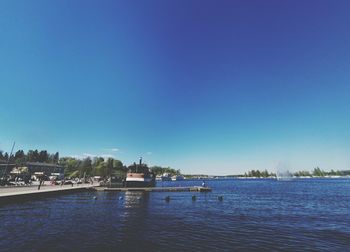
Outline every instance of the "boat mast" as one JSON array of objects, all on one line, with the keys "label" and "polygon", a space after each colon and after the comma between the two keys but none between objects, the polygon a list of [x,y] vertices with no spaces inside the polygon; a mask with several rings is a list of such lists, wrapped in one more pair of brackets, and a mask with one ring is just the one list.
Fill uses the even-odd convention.
[{"label": "boat mast", "polygon": [[[139,166],[141,169],[142,161],[142,157],[140,157],[139,162]],[[136,165],[136,173],[138,173],[138,165]]]}]

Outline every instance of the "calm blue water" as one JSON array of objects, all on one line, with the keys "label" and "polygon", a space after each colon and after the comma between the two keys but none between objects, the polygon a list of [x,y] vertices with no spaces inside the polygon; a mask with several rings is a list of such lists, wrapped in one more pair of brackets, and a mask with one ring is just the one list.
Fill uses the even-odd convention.
[{"label": "calm blue water", "polygon": [[[28,202],[0,206],[0,251],[15,251],[19,250],[34,251],[198,251],[235,251],[240,250],[279,251],[321,250],[328,251],[339,251],[350,250],[350,179],[304,179],[302,180],[281,182],[269,180],[206,180],[207,184],[214,190],[210,193],[194,193],[190,192],[168,193],[150,193],[85,192]],[[173,186],[200,185],[202,181],[160,182],[158,186]],[[223,195],[224,199],[221,203],[217,199],[217,195]],[[195,203],[191,199],[192,195],[198,195]],[[165,202],[164,197],[170,195],[170,202]],[[99,197],[95,201],[94,196]]]}]

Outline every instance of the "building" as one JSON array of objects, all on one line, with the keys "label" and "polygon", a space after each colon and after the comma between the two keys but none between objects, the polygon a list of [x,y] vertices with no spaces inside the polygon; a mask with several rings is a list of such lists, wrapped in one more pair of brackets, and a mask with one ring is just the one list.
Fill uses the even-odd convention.
[{"label": "building", "polygon": [[10,164],[8,164],[0,163],[0,177],[7,176],[18,176],[29,175],[36,178],[40,177],[44,175],[47,177],[51,177],[53,176],[59,179],[65,178],[64,177],[64,167],[59,165],[53,164],[34,162],[28,162],[22,165]]},{"label": "building", "polygon": [[44,175],[48,177],[55,176],[60,179],[64,177],[64,167],[59,165],[53,164],[42,163],[36,162],[27,162],[25,166],[27,167],[29,172],[31,175],[32,176],[42,176]]},{"label": "building", "polygon": [[10,174],[11,170],[15,168],[16,166],[16,164],[8,164],[8,165],[5,163],[0,163],[0,177],[2,177]]}]

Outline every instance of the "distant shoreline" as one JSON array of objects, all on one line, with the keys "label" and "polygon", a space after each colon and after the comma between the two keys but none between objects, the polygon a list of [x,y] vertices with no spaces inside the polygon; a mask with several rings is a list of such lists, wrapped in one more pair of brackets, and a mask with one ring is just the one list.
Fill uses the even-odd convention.
[{"label": "distant shoreline", "polygon": [[[253,177],[235,176],[212,176],[208,177],[201,177],[195,178],[196,177],[189,178],[184,179],[186,180],[212,180],[231,179],[262,179],[277,180],[277,177]],[[350,179],[350,176],[346,175],[348,176],[296,176],[285,178],[286,179],[343,179],[347,178]]]}]

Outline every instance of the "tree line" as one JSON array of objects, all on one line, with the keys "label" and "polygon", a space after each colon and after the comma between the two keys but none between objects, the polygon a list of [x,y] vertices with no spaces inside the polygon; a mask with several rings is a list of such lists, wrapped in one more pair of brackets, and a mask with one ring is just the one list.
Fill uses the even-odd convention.
[{"label": "tree line", "polygon": [[89,156],[84,159],[79,159],[71,157],[64,157],[59,159],[59,165],[62,165],[64,168],[65,176],[72,177],[95,176],[107,177],[111,176],[124,177],[128,168],[119,160],[111,158],[105,159],[102,157],[96,157],[92,159]]},{"label": "tree line", "polygon": [[328,172],[323,170],[318,167],[317,167],[311,172],[307,171],[303,171],[295,172],[293,175],[297,177],[306,176],[318,177],[331,176],[345,176],[350,175],[350,170],[336,170],[336,171],[332,169],[333,170],[329,171]]},{"label": "tree line", "polygon": [[[126,176],[127,168],[121,161],[113,158],[94,157],[94,158],[87,157],[83,159],[80,159],[72,157],[59,157],[59,152],[53,153],[49,153],[45,150],[29,150],[26,154],[23,150],[19,150],[15,153],[10,155],[9,153],[0,151],[0,163],[14,163],[18,166],[23,166],[28,162],[37,162],[60,165],[64,167],[65,176],[72,177],[95,176],[107,177],[111,176],[124,177]],[[168,172],[171,175],[181,175],[180,170],[176,170],[169,167],[154,166],[150,168],[156,175],[161,175]]]},{"label": "tree line", "polygon": [[164,175],[162,174],[167,173],[171,176],[177,175],[181,175],[181,171],[179,170],[178,170],[168,167],[154,166],[150,168],[155,175]]},{"label": "tree line", "polygon": [[59,160],[59,152],[58,152],[51,154],[49,153],[45,150],[37,151],[39,150],[29,150],[26,154],[23,150],[19,150],[15,153],[10,155],[9,153],[5,152],[4,152],[0,150],[0,161],[1,163],[5,163],[9,161],[11,163],[16,163],[17,165],[21,165],[26,163],[27,162],[37,162],[54,164],[58,164]]},{"label": "tree line", "polygon": [[262,171],[258,170],[252,170],[247,173],[244,174],[244,177],[256,177],[261,178],[274,177],[277,175],[274,173],[269,173],[266,169]]},{"label": "tree line", "polygon": [[[24,165],[28,162],[37,162],[62,165],[66,176],[75,177],[84,176],[101,176],[105,177],[112,176],[125,177],[128,168],[119,160],[112,158],[95,157],[92,160],[89,156],[84,159],[79,159],[72,157],[59,157],[59,152],[49,153],[45,150],[29,150],[26,154],[23,150],[19,150],[13,154],[6,153],[0,150],[0,163],[14,163],[19,166]],[[296,177],[308,176],[313,177],[336,176],[345,176],[350,175],[350,170],[337,170],[325,171],[317,167],[310,171],[298,171],[291,174]],[[255,177],[259,178],[276,177],[275,173],[269,172],[266,170],[251,170],[242,175],[231,175],[235,177]],[[175,175],[181,175],[181,171],[168,167],[154,166],[150,168],[156,175],[160,175],[167,173],[172,176]]]},{"label": "tree line", "polygon": [[[292,173],[288,172],[295,177],[315,177],[334,176],[345,176],[350,175],[350,170],[334,170],[328,171],[328,172],[323,170],[318,167],[315,167],[312,172],[308,171],[299,171]],[[248,172],[247,172],[243,175],[238,175],[238,177],[255,177],[259,178],[276,177],[276,173],[269,173],[266,169],[262,171],[258,170],[252,170]]]}]

